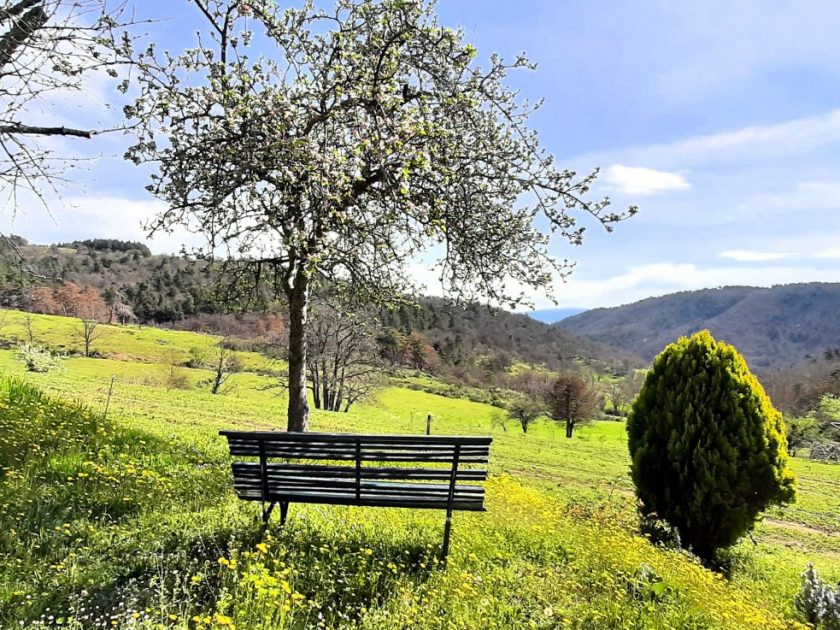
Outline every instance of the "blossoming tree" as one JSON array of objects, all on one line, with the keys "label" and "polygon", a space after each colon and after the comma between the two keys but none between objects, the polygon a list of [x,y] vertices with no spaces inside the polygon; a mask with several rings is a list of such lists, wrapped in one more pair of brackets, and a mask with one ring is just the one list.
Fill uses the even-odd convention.
[{"label": "blossoming tree", "polygon": [[149,189],[169,206],[151,225],[153,232],[181,226],[205,234],[208,244],[197,253],[210,256],[223,252],[248,287],[267,282],[286,297],[289,311],[289,430],[305,431],[309,421],[306,381],[306,315],[314,284],[327,280],[352,289],[353,297],[370,302],[390,301],[412,289],[408,267],[422,255],[435,255],[443,288],[463,298],[482,296],[500,303],[523,302],[523,288],[549,288],[555,273],[566,274],[570,266],[548,254],[552,232],[577,245],[584,231],[579,219],[586,214],[607,228],[635,211],[611,212],[608,199],[586,200],[595,173],[583,176],[558,168],[526,122],[539,105],[522,101],[504,82],[512,68],[534,68],[524,56],[509,63],[494,55],[482,66],[461,32],[439,26],[432,2],[417,0],[337,0],[329,11],[310,3],[282,11],[270,0],[194,0],[204,23],[197,46],[178,55],[160,54],[154,47],[138,52],[137,101],[125,111],[136,127],[138,139],[126,155],[132,161],[157,165]]}]

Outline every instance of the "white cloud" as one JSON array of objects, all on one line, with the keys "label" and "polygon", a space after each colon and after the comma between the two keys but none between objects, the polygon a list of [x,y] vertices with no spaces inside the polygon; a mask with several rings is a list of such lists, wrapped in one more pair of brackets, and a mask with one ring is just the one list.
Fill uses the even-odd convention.
[{"label": "white cloud", "polygon": [[110,195],[86,195],[66,198],[60,201],[51,200],[49,212],[41,205],[34,203],[26,209],[20,209],[13,215],[0,213],[0,232],[20,234],[32,242],[43,244],[93,238],[110,238],[146,242],[152,251],[158,253],[177,253],[183,245],[198,245],[202,239],[184,230],[176,231],[170,234],[159,233],[149,240],[143,225],[165,209],[163,202],[152,199],[140,200]]},{"label": "white cloud", "polygon": [[830,180],[826,181],[802,181],[793,183],[789,188],[772,194],[760,193],[751,196],[739,205],[742,209],[750,210],[754,216],[766,216],[770,213],[790,213],[801,211],[808,213],[827,210],[834,212],[840,209],[840,182]]},{"label": "white cloud", "polygon": [[757,262],[777,260],[792,257],[791,253],[772,252],[749,250],[742,250],[738,249],[724,251],[720,253],[720,257],[743,262]]},{"label": "white cloud", "polygon": [[834,248],[818,251],[814,256],[815,258],[822,259],[840,259],[840,248]]},{"label": "white cloud", "polygon": [[795,119],[783,123],[751,126],[664,143],[622,148],[615,151],[592,153],[576,159],[573,163],[585,165],[608,163],[614,161],[644,163],[654,168],[672,169],[677,168],[683,169],[696,164],[740,164],[745,160],[764,160],[768,158],[789,157],[795,154],[811,151],[824,146],[840,142],[840,109],[835,109],[823,114]]},{"label": "white cloud", "polygon": [[650,195],[675,190],[688,190],[691,186],[681,174],[667,172],[645,167],[631,167],[620,164],[614,164],[606,169],[604,180],[607,184],[625,194],[632,195]]}]

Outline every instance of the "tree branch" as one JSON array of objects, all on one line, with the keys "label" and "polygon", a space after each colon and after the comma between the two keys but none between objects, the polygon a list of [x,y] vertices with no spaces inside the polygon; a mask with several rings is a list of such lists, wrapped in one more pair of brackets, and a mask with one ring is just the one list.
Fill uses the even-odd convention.
[{"label": "tree branch", "polygon": [[8,8],[0,9],[0,22],[2,22],[21,14],[21,13],[34,6],[41,3],[44,0],[21,0],[16,4]]},{"label": "tree branch", "polygon": [[87,130],[83,130],[65,127],[48,127],[32,126],[19,123],[11,123],[13,124],[0,125],[0,134],[13,135],[27,135],[70,136],[91,139],[94,132]]},{"label": "tree branch", "polygon": [[0,37],[0,70],[2,70],[12,59],[16,50],[22,45],[38,30],[47,22],[48,16],[43,7],[35,7],[30,10],[21,18],[15,21],[7,33]]}]

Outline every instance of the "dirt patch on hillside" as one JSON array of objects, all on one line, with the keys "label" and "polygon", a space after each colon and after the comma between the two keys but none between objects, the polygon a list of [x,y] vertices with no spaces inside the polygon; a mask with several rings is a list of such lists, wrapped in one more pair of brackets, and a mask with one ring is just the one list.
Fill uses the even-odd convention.
[{"label": "dirt patch on hillside", "polygon": [[804,533],[817,534],[835,537],[840,537],[840,533],[827,529],[822,529],[796,522],[779,520],[770,518],[763,518],[762,523],[771,527],[782,528]]}]

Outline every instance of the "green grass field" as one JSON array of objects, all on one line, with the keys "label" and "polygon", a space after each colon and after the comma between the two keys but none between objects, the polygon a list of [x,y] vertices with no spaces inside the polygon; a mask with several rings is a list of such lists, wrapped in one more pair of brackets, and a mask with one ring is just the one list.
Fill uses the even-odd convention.
[{"label": "green grass field", "polygon": [[[217,339],[188,333],[114,326],[97,342],[105,359],[67,358],[61,373],[28,374],[10,349],[0,353],[0,627],[73,626],[77,627],[282,628],[334,627],[493,628],[787,628],[800,622],[792,603],[805,564],[812,561],[827,580],[840,580],[840,467],[793,459],[801,490],[796,504],[769,512],[754,534],[729,552],[730,569],[725,577],[703,568],[686,554],[655,547],[637,534],[623,422],[597,422],[578,431],[571,441],[549,422],[536,425],[526,436],[516,426],[492,427],[493,406],[396,386],[381,391],[375,401],[353,407],[349,413],[313,412],[314,431],[421,433],[431,412],[434,433],[493,434],[487,514],[456,514],[451,561],[445,571],[434,565],[444,517],[436,512],[294,505],[285,531],[274,525],[262,540],[255,505],[238,502],[231,491],[225,442],[216,434],[220,428],[281,428],[286,400],[272,378],[252,372],[236,374],[226,394],[211,396],[204,371],[186,369],[188,389],[167,389],[162,347],[186,357],[191,347],[213,345]],[[72,346],[72,319],[36,316],[32,326],[37,340],[54,348]],[[23,338],[22,314],[10,313],[0,331],[0,338]],[[117,376],[107,421],[101,418],[112,376]],[[259,366],[263,360],[254,355],[248,365]]]}]

